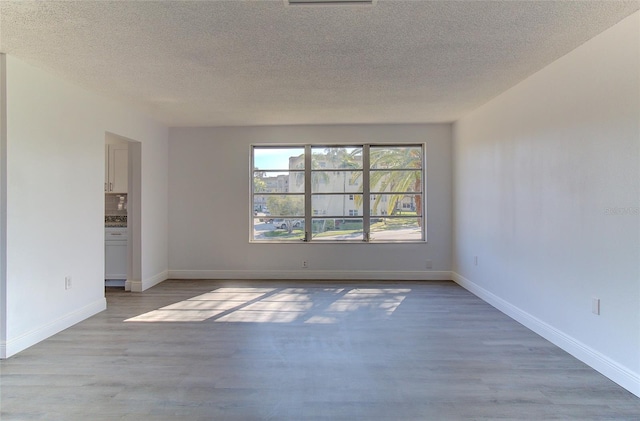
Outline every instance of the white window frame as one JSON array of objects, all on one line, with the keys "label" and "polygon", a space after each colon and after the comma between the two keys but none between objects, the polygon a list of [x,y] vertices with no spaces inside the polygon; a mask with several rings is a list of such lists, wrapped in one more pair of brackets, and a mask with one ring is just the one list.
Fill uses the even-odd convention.
[{"label": "white window frame", "polygon": [[[255,144],[251,146],[250,207],[251,211],[250,234],[250,242],[260,244],[304,243],[320,243],[324,244],[333,242],[342,244],[379,243],[427,243],[426,180],[426,143],[342,144],[288,144]],[[305,232],[303,240],[255,240],[253,234],[254,215],[254,195],[289,195],[293,193],[271,192],[254,192],[254,150],[263,148],[304,148],[305,157],[304,174],[304,213]],[[371,193],[370,184],[370,147],[387,147],[391,148],[414,147],[421,147],[421,190],[417,192],[408,191],[405,193],[420,195],[421,209],[421,239],[372,240],[370,231],[371,225],[371,219],[379,219],[379,216],[371,215],[371,202],[377,194],[381,196],[381,202],[387,202],[387,195],[380,193]],[[314,219],[322,219],[326,216],[326,211],[320,212],[312,210],[312,179],[311,175],[313,171],[311,163],[312,157],[312,148],[320,147],[335,148],[344,147],[351,147],[362,148],[362,183],[363,189],[362,193],[355,193],[363,196],[362,205],[362,215],[357,211],[349,210],[349,215],[344,217],[361,217],[363,222],[363,240],[358,240],[312,241],[312,223]],[[349,201],[353,201],[354,193],[341,192],[335,194],[346,194]],[[393,168],[390,170],[403,171],[417,170],[414,168]],[[326,166],[321,165],[320,170],[326,170]],[[392,216],[384,215],[385,219]],[[348,185],[353,185],[351,179]]]}]

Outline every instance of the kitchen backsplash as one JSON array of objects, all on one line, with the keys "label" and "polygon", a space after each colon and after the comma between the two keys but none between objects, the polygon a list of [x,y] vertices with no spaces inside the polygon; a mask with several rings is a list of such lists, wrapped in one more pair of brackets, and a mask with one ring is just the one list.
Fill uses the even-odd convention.
[{"label": "kitchen backsplash", "polygon": [[127,194],[105,194],[105,216],[127,216]]},{"label": "kitchen backsplash", "polygon": [[118,215],[112,215],[108,216],[105,216],[105,227],[127,227],[127,217],[125,214],[124,216]]}]

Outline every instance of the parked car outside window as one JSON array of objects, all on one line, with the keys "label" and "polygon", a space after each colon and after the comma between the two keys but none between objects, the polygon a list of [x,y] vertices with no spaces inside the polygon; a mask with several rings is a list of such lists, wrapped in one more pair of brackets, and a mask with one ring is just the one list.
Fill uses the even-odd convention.
[{"label": "parked car outside window", "polygon": [[292,220],[288,219],[276,218],[277,219],[273,219],[273,224],[276,229],[287,229],[287,222],[289,221],[292,225],[293,228],[297,228],[301,226],[303,221],[299,220]]}]

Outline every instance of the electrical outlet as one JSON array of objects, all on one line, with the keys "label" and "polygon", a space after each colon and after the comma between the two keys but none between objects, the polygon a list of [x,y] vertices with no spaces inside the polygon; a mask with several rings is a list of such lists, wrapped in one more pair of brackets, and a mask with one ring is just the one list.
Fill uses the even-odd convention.
[{"label": "electrical outlet", "polygon": [[308,260],[307,262],[306,260],[302,262],[302,267],[304,268],[308,268]]},{"label": "electrical outlet", "polygon": [[71,289],[72,285],[72,280],[71,276],[66,276],[65,279],[65,290],[67,290]]},{"label": "electrical outlet", "polygon": [[598,298],[592,298],[592,313],[596,315],[600,315],[600,299]]},{"label": "electrical outlet", "polygon": [[432,260],[428,260],[430,259],[426,260],[425,265],[426,269],[432,269]]}]

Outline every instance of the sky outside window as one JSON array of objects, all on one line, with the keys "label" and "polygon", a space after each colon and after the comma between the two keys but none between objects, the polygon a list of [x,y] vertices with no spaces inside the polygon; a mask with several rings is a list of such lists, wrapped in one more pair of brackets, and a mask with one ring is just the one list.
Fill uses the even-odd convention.
[{"label": "sky outside window", "polygon": [[289,169],[289,157],[297,157],[304,154],[304,148],[256,148],[254,151],[254,168],[261,170],[270,170]]}]

